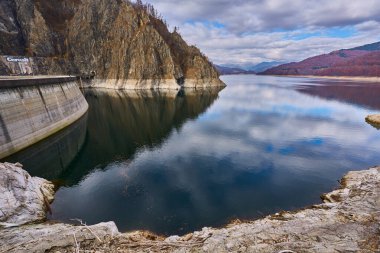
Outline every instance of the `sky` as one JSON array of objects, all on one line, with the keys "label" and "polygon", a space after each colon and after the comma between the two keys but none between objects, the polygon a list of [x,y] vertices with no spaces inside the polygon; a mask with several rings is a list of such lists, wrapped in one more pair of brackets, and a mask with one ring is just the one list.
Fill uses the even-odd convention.
[{"label": "sky", "polygon": [[189,44],[198,46],[215,64],[228,65],[234,65],[247,68],[252,65],[265,61],[283,61],[287,62],[303,60],[305,58],[343,48],[350,48],[380,41],[380,0],[258,0],[146,0],[153,5],[168,23],[171,30],[177,25],[180,33]]}]

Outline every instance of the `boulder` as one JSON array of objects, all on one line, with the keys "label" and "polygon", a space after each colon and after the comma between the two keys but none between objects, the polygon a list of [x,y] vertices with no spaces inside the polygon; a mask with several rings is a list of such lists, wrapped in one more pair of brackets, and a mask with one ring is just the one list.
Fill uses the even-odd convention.
[{"label": "boulder", "polygon": [[372,115],[368,115],[366,118],[366,122],[379,129],[380,127],[380,114],[374,114]]},{"label": "boulder", "polygon": [[23,169],[21,164],[0,163],[0,225],[4,227],[13,226],[18,226],[24,224],[41,221],[46,218],[46,211],[50,209],[49,204],[54,198],[54,185],[50,182],[44,179],[36,177],[32,177]]}]

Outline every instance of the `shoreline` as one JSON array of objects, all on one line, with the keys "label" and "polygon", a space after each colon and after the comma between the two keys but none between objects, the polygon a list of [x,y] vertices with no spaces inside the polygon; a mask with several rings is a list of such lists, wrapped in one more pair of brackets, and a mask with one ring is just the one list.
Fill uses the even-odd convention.
[{"label": "shoreline", "polygon": [[356,81],[360,81],[374,83],[380,83],[380,77],[372,77],[352,76],[325,76],[307,75],[265,75],[263,76],[268,76],[287,77],[291,77],[310,78],[322,79],[339,80]]},{"label": "shoreline", "polygon": [[[43,194],[36,192],[26,192],[35,199],[36,195],[41,199],[39,209],[45,209],[45,218],[40,216],[38,220],[32,220],[24,225],[13,225],[5,222],[0,215],[0,225],[10,224],[8,228],[0,229],[0,252],[74,252],[79,250],[89,252],[239,252],[345,252],[349,251],[372,252],[378,252],[380,248],[380,167],[374,167],[367,170],[348,172],[340,181],[341,187],[322,196],[323,203],[314,205],[310,207],[290,212],[284,211],[255,220],[242,222],[238,220],[222,228],[210,228],[206,227],[201,230],[181,236],[175,236],[163,237],[147,231],[139,231],[124,233],[119,232],[114,222],[100,223],[95,225],[87,226],[82,223],[78,226],[61,223],[53,223],[45,220],[48,205]],[[2,166],[16,170],[22,174],[27,174],[20,164],[14,164],[5,163],[0,165],[0,188],[5,185],[3,180],[10,180],[3,175],[9,173],[8,177],[15,177],[7,170],[1,170]],[[31,181],[41,182],[42,179],[26,176]],[[13,190],[18,192],[20,187]],[[45,185],[50,183],[44,180]],[[18,224],[14,219],[12,223]],[[10,191],[12,187],[7,186]]]},{"label": "shoreline", "polygon": [[224,74],[220,76],[235,76],[233,75],[240,76],[247,76],[251,75],[260,76],[265,76],[284,77],[303,78],[325,79],[336,80],[358,81],[373,83],[380,83],[380,77],[375,77],[355,76],[327,76],[307,75],[277,75],[261,74],[258,73],[254,74]]},{"label": "shoreline", "polygon": [[103,79],[95,78],[88,80],[81,80],[81,88],[109,89],[118,90],[170,90],[193,89],[205,89],[219,87],[226,87],[226,84],[218,78],[193,79],[189,78],[184,79],[184,83],[179,85],[176,79]]}]

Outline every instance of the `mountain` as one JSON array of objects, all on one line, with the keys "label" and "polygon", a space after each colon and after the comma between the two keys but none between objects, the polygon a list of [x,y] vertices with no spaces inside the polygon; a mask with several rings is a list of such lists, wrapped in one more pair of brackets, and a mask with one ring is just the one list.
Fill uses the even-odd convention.
[{"label": "mountain", "polygon": [[[83,74],[96,73],[95,77],[99,84],[107,87],[120,88],[150,88],[155,87],[176,88],[179,84],[187,87],[210,86],[223,86],[217,71],[206,57],[194,46],[190,46],[185,42],[177,31],[170,32],[166,24],[150,4],[145,5],[138,1],[134,3],[124,0],[0,0],[0,55],[26,56],[30,58],[33,63],[33,69],[38,74]],[[1,74],[7,74],[11,71],[0,62]]]},{"label": "mountain", "polygon": [[265,71],[266,70],[284,63],[285,62],[281,62],[274,61],[270,62],[262,62],[258,64],[254,65],[247,65],[243,68],[236,66],[230,66],[214,65],[215,67],[221,75],[245,74],[254,74]]},{"label": "mountain", "polygon": [[368,76],[366,77],[380,76],[380,42],[370,44],[350,49],[343,49],[331,52],[332,53],[315,56],[302,61],[285,64],[272,68],[260,73],[266,75],[306,75],[329,76]]},{"label": "mountain", "polygon": [[268,69],[278,66],[282,64],[284,64],[284,62],[272,61],[270,62],[262,62],[251,67],[249,67],[250,70],[255,72],[257,73],[262,72]]},{"label": "mountain", "polygon": [[226,75],[243,74],[255,74],[255,72],[253,71],[249,71],[241,68],[235,67],[230,67],[218,65],[214,65],[218,72],[222,75]]},{"label": "mountain", "polygon": [[380,42],[376,42],[376,43],[369,44],[362,46],[356,47],[348,50],[357,50],[374,51],[379,51],[380,49]]}]

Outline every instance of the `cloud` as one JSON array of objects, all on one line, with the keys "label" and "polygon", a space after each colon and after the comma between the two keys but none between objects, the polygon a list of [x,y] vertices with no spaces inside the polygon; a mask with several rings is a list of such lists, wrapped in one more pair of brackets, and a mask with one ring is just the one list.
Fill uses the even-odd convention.
[{"label": "cloud", "polygon": [[276,29],[295,29],[307,26],[317,26],[324,27],[354,25],[370,20],[380,21],[380,6],[377,0],[350,1],[340,0],[333,1],[327,0],[314,0],[308,1],[298,0],[294,0],[290,2],[285,0],[258,0],[254,1],[238,0],[234,1],[220,0],[195,0],[191,1],[183,0],[174,1],[170,0],[147,0],[151,3],[160,11],[169,22],[175,25],[180,25],[185,23],[190,20],[199,21],[209,20],[223,24],[233,33],[266,31]]},{"label": "cloud", "polygon": [[197,45],[212,61],[218,64],[233,64],[247,67],[252,64],[264,61],[297,61],[317,54],[326,53],[337,49],[354,47],[380,40],[380,14],[380,5],[377,0],[350,1],[338,0],[334,1],[324,0],[319,1],[313,0],[309,1],[295,0],[290,2],[283,0],[260,0],[252,1],[238,0],[234,1],[218,0],[196,0],[190,1],[180,0],[176,1],[166,0],[147,0],[155,6],[172,27],[178,26],[183,37],[191,44]]},{"label": "cloud", "polygon": [[[298,61],[314,55],[326,53],[343,48],[350,48],[373,42],[379,39],[379,23],[375,22],[370,23],[366,22],[351,28],[315,29],[306,28],[292,31],[268,32],[261,32],[250,34],[238,35],[226,32],[225,28],[212,28],[205,26],[201,23],[189,24],[184,24],[181,30],[182,34],[189,43],[197,45],[217,64],[226,64],[247,65],[264,61]],[[354,35],[345,36],[341,36],[349,30],[355,31]],[[305,38],[299,39],[300,36]]]}]

